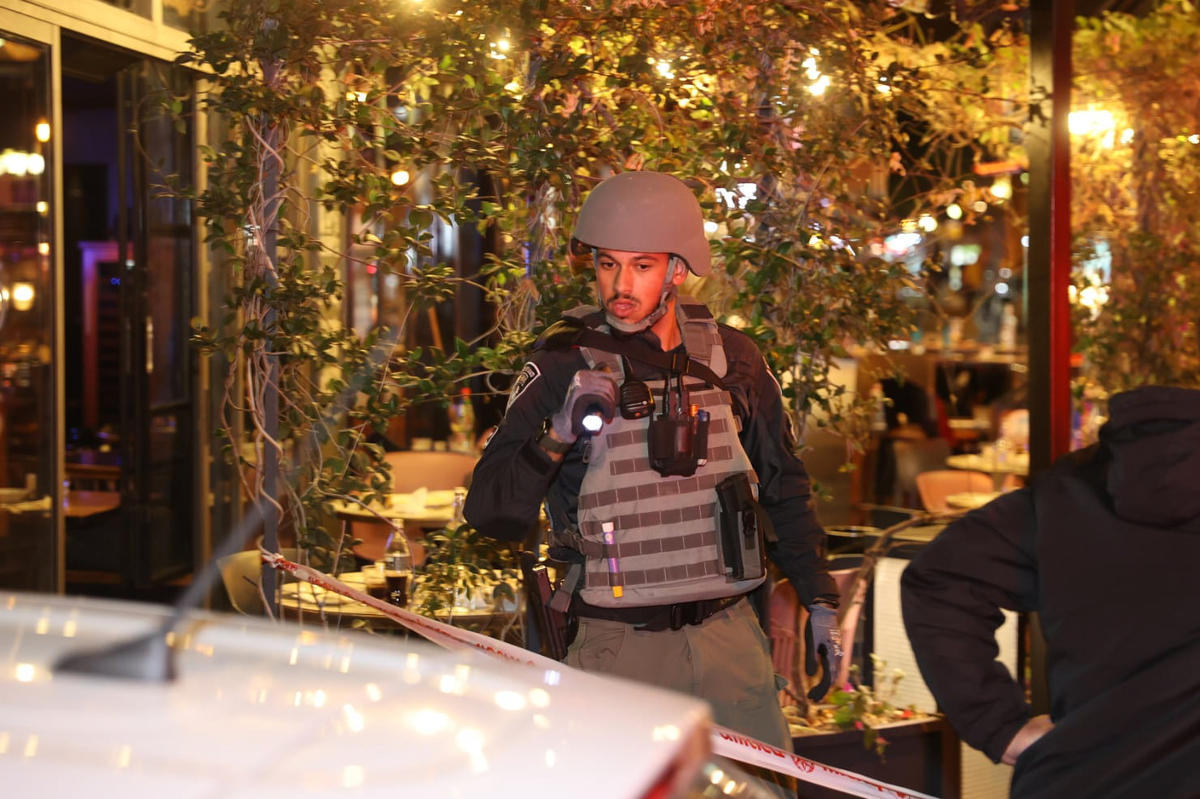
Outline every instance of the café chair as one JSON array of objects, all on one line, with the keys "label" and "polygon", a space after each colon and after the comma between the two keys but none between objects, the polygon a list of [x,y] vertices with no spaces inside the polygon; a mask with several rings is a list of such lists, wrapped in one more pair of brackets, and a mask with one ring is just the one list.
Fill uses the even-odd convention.
[{"label": "caf\u00e9 chair", "polygon": [[916,484],[922,505],[927,511],[936,513],[954,510],[946,503],[946,497],[952,494],[967,492],[976,493],[990,493],[994,491],[994,479],[986,473],[967,470],[943,469],[923,472],[916,476]]},{"label": "caf\u00e9 chair", "polygon": [[[236,612],[250,616],[263,616],[265,609],[259,589],[261,576],[262,558],[258,549],[236,552],[220,559],[219,564],[222,580],[231,606]],[[279,553],[288,560],[297,561],[298,549],[294,547],[283,547]]]},{"label": "caf\u00e9 chair", "polygon": [[917,507],[918,497],[917,478],[919,474],[943,468],[947,457],[951,454],[949,442],[941,437],[917,441],[894,441],[893,448],[895,463],[895,475],[893,491],[894,500],[897,504],[907,507]]},{"label": "caf\u00e9 chair", "polygon": [[[803,695],[804,685],[799,665],[802,661],[799,657],[804,624],[807,619],[807,611],[801,607],[795,590],[787,579],[783,577],[773,585],[768,601],[767,615],[768,623],[768,636],[771,647],[772,666],[776,674],[782,676],[788,683],[780,693],[781,705],[791,705]],[[789,701],[789,694],[796,699]]]},{"label": "caf\u00e9 chair", "polygon": [[[423,487],[429,491],[450,490],[462,486],[468,486],[478,457],[474,454],[451,451],[419,451],[408,450],[387,452],[384,456],[391,468],[393,493],[409,494]],[[380,558],[392,532],[392,524],[379,520],[356,520],[350,523],[350,535],[361,542],[352,546],[353,553],[363,561],[372,562]],[[424,562],[425,547],[420,541],[421,531],[416,525],[405,524],[405,532],[416,565]]]},{"label": "caf\u00e9 chair", "polygon": [[[788,693],[797,699],[807,691],[813,679],[804,673],[804,658],[805,654],[804,627],[808,619],[808,611],[800,605],[798,596],[788,579],[782,578],[773,585],[768,602],[767,619],[773,669],[788,682],[780,697],[781,703],[788,704]],[[862,557],[838,557],[830,561],[830,573],[838,588],[840,600],[839,623],[845,654],[838,674],[834,675],[833,686],[842,686],[847,680],[855,652],[855,643],[863,601],[852,602],[849,593]],[[859,589],[860,596],[865,596],[866,588],[864,583]]]},{"label": "caf\u00e9 chair", "polygon": [[469,486],[472,473],[478,458],[475,454],[452,451],[406,451],[387,452],[384,456],[391,468],[392,476],[392,492],[397,493],[411,493],[422,487],[428,490],[447,490],[462,486]]}]

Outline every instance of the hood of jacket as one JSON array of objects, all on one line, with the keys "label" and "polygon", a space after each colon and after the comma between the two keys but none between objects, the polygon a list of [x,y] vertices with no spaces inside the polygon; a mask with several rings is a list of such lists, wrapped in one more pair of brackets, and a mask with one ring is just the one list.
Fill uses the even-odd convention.
[{"label": "hood of jacket", "polygon": [[1113,395],[1109,401],[1109,418],[1100,431],[1100,440],[1112,456],[1105,483],[1116,514],[1127,521],[1158,527],[1174,527],[1200,517],[1200,390],[1159,386],[1149,386]]}]

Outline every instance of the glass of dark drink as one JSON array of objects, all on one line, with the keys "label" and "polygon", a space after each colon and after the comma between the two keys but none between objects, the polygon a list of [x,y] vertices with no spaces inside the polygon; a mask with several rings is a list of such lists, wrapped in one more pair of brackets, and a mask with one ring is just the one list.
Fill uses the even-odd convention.
[{"label": "glass of dark drink", "polygon": [[363,575],[366,593],[371,596],[385,601],[389,601],[388,589],[383,570],[378,564],[374,564],[363,569]]}]

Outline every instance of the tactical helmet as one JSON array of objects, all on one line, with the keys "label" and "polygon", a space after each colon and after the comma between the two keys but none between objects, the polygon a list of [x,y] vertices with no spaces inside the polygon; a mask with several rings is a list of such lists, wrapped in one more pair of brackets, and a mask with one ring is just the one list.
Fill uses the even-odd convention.
[{"label": "tactical helmet", "polygon": [[648,253],[664,252],[679,256],[695,275],[704,276],[711,272],[711,256],[701,208],[694,194],[682,181],[668,174],[648,171],[633,171],[618,174],[604,180],[589,193],[581,207],[573,234],[573,240],[584,247]]}]

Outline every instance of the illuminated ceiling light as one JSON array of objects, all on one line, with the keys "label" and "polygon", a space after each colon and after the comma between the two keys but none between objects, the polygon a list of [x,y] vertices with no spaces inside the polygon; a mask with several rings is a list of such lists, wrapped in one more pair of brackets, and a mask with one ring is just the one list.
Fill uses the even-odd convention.
[{"label": "illuminated ceiling light", "polygon": [[46,201],[38,201],[36,205],[36,209],[39,214],[44,215],[48,213],[49,206]]},{"label": "illuminated ceiling light", "polygon": [[11,294],[11,298],[14,309],[18,311],[27,311],[31,309],[33,305],[35,297],[35,290],[33,284],[26,282],[18,282],[13,285]]},{"label": "illuminated ceiling light", "polygon": [[917,223],[917,226],[922,230],[926,232],[932,232],[938,228],[938,222],[934,217],[928,214],[922,214]]},{"label": "illuminated ceiling light", "polygon": [[49,242],[40,242],[38,245],[39,254],[44,255],[49,255],[50,251],[50,246]]},{"label": "illuminated ceiling light", "polygon": [[1010,179],[1006,176],[1002,176],[995,179],[991,187],[991,193],[997,198],[1003,200],[1011,198],[1012,194],[1012,187]]},{"label": "illuminated ceiling light", "polygon": [[399,169],[391,173],[390,178],[392,183],[397,186],[402,186],[407,184],[411,178],[410,174],[407,170]]},{"label": "illuminated ceiling light", "polygon": [[506,38],[502,38],[496,42],[496,48],[503,52],[507,52],[510,48],[510,42]]},{"label": "illuminated ceiling light", "polygon": [[988,207],[986,202],[982,200],[978,200],[973,203],[972,208],[976,213],[982,213],[986,211]]},{"label": "illuminated ceiling light", "polygon": [[1200,134],[1192,134],[1187,137],[1188,142],[1194,144],[1200,144]]},{"label": "illuminated ceiling light", "polygon": [[945,209],[947,217],[953,220],[958,220],[962,218],[963,212],[961,206],[956,203],[952,203]]},{"label": "illuminated ceiling light", "polygon": [[40,121],[35,127],[35,134],[38,141],[43,143],[49,141],[51,133],[51,129],[49,123],[45,121]]}]

